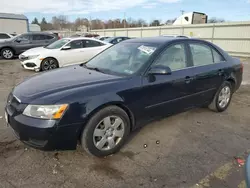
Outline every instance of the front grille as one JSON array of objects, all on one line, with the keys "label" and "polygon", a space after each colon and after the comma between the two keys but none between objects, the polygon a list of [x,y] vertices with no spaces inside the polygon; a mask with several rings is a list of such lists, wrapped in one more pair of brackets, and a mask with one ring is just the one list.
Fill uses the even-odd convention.
[{"label": "front grille", "polygon": [[28,67],[35,67],[37,65],[33,63],[26,63],[25,65]]}]

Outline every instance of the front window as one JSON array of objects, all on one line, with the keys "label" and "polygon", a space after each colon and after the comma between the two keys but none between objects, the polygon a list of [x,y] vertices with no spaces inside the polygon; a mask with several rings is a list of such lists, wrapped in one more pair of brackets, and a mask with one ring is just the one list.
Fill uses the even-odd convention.
[{"label": "front window", "polygon": [[125,75],[130,75],[134,74],[139,71],[140,68],[147,62],[154,52],[158,47],[158,45],[156,44],[142,43],[120,43],[116,45],[109,48],[95,57],[86,64],[87,69],[88,68],[97,68],[98,70],[112,74]]},{"label": "front window", "polygon": [[49,45],[44,48],[51,49],[58,49],[62,47],[70,41],[70,39],[61,39],[57,41],[56,41]]},{"label": "front window", "polygon": [[187,67],[186,61],[185,48],[184,44],[175,44],[166,49],[157,60],[156,59],[155,65],[165,66],[170,68],[173,71],[175,71],[183,69]]},{"label": "front window", "polygon": [[13,39],[17,42],[20,43],[25,42],[29,42],[31,40],[31,36],[26,34],[21,35],[17,36]]}]

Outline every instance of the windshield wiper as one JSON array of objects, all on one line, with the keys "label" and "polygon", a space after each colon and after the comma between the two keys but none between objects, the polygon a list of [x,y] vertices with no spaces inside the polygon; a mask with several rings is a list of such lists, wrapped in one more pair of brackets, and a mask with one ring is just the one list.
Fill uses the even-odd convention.
[{"label": "windshield wiper", "polygon": [[79,65],[85,68],[90,70],[94,70],[98,72],[103,72],[103,71],[96,67],[89,67],[84,63],[83,63]]}]

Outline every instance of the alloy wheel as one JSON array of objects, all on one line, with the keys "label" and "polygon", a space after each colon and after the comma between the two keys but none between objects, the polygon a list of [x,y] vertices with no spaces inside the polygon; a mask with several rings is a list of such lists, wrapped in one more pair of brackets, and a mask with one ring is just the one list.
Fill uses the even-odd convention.
[{"label": "alloy wheel", "polygon": [[230,100],[231,95],[231,91],[229,86],[226,86],[222,88],[218,98],[218,104],[220,107],[221,108],[225,108],[228,104]]},{"label": "alloy wheel", "polygon": [[11,50],[7,49],[3,51],[3,57],[7,59],[11,59],[13,56],[13,52]]},{"label": "alloy wheel", "polygon": [[45,70],[51,70],[57,68],[57,62],[53,59],[46,59],[43,64],[43,70],[47,71]]},{"label": "alloy wheel", "polygon": [[96,148],[103,151],[104,150],[110,150],[114,148],[119,144],[123,137],[125,132],[124,122],[123,121],[120,117],[116,116],[109,116],[107,117],[106,117],[102,120],[99,123],[96,127],[93,134],[93,141]]}]

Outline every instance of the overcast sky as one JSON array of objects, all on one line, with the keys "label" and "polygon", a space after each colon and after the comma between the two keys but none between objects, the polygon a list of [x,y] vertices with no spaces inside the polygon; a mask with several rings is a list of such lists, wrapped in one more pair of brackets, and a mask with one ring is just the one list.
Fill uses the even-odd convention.
[{"label": "overcast sky", "polygon": [[126,18],[131,17],[135,19],[140,18],[144,19],[148,21],[155,19],[160,19],[163,21],[177,17],[181,14],[181,10],[188,12],[196,11],[205,13],[210,17],[214,17],[223,18],[230,21],[243,21],[250,20],[250,0],[178,0],[0,0],[0,12],[19,13],[23,13],[31,20],[36,16],[40,21],[44,16],[49,22],[52,16],[62,14],[67,15],[69,20],[73,20],[78,17],[84,17],[93,19],[98,18],[105,20],[116,18],[123,18],[125,13]]}]

